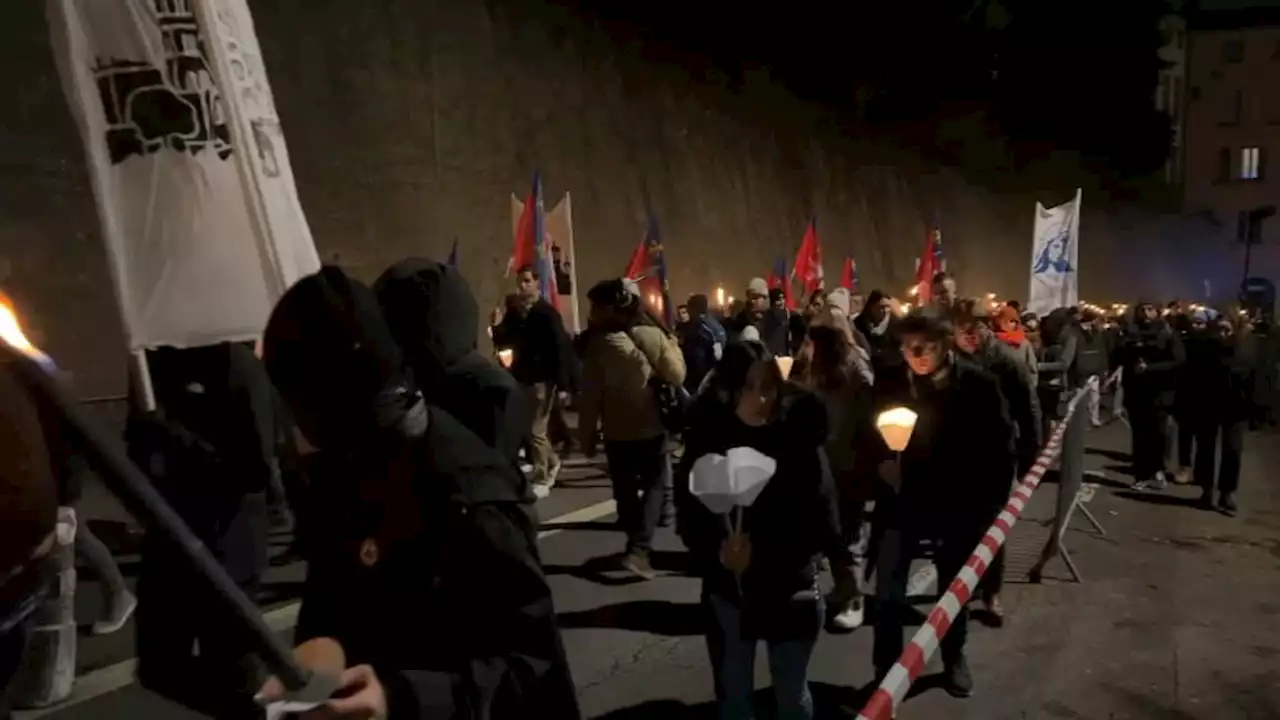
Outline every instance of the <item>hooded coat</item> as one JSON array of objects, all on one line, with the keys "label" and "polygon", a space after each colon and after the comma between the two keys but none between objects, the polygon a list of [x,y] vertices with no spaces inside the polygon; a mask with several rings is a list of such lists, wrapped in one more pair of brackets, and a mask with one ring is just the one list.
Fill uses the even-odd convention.
[{"label": "hooded coat", "polygon": [[331,637],[343,647],[349,665],[371,664],[384,686],[390,717],[501,720],[514,717],[579,718],[576,697],[536,544],[536,526],[525,508],[517,470],[502,454],[439,406],[424,402],[403,368],[402,356],[373,291],[328,266],[291,287],[274,310],[264,338],[264,361],[306,436],[326,457],[323,475],[313,478],[317,524],[326,528],[325,538],[312,549],[295,640]]},{"label": "hooded coat", "polygon": [[415,381],[427,401],[450,414],[514,464],[518,462],[518,452],[532,423],[532,411],[511,374],[496,366],[477,351],[479,308],[466,280],[455,268],[426,259],[406,259],[388,268],[373,286],[392,334],[404,352]]}]

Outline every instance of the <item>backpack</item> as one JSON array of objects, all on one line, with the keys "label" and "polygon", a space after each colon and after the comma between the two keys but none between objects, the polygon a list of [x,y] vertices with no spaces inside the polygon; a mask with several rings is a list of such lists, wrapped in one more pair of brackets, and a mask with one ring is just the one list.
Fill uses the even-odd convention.
[{"label": "backpack", "polygon": [[[689,406],[692,398],[688,391],[681,385],[665,381],[656,372],[657,363],[655,358],[646,356],[651,373],[648,385],[653,397],[661,425],[670,435],[677,435],[683,431]],[[633,334],[628,332],[629,336],[639,349],[640,347]]]}]

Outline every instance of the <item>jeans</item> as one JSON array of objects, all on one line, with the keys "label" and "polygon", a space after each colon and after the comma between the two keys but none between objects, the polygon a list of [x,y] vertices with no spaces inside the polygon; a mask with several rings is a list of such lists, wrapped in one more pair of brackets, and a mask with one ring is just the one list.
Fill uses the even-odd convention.
[{"label": "jeans", "polygon": [[[873,645],[873,663],[879,677],[888,672],[904,650],[904,614],[907,609],[906,594],[912,560],[918,543],[916,538],[906,536],[899,530],[885,530],[882,536],[879,548],[876,595],[879,605],[874,628]],[[962,568],[980,539],[982,534],[974,535],[971,543],[963,533],[953,537],[943,538],[934,558],[940,588],[945,589]],[[944,665],[949,668],[962,657],[968,631],[969,611],[967,605],[961,607],[946,635],[941,639],[940,648]]]},{"label": "jeans", "polygon": [[612,482],[619,520],[626,535],[628,552],[647,552],[651,549],[653,537],[661,519],[671,472],[670,461],[666,451],[666,437],[661,435],[651,439],[631,441],[606,441],[605,447],[608,469]]},{"label": "jeans", "polygon": [[553,483],[552,468],[559,465],[559,460],[549,434],[551,416],[556,400],[556,389],[549,383],[538,383],[524,386],[530,405],[534,410],[530,434],[531,456],[529,460],[533,467],[532,483],[547,485]]},{"label": "jeans", "polygon": [[[758,639],[742,636],[742,610],[730,601],[714,594],[704,597],[714,616],[715,625],[708,634],[707,640],[719,697],[719,720],[751,720],[754,716],[752,701],[754,689],[754,669]],[[817,641],[816,637],[767,643],[767,655],[777,708],[777,720],[812,720],[814,714],[813,701],[808,687],[807,670]]]},{"label": "jeans", "polygon": [[[1244,436],[1248,421],[1220,421],[1213,419],[1202,422],[1195,430],[1196,450],[1194,462],[1195,481],[1207,494],[1216,490],[1223,494],[1235,493],[1238,489]],[[1217,454],[1219,433],[1221,436],[1221,458],[1218,464],[1215,482],[1215,462]]]},{"label": "jeans", "polygon": [[90,571],[104,586],[106,612],[109,617],[120,608],[128,591],[125,580],[109,549],[91,530],[87,522],[77,525],[75,540],[75,552],[78,558],[82,559]]}]

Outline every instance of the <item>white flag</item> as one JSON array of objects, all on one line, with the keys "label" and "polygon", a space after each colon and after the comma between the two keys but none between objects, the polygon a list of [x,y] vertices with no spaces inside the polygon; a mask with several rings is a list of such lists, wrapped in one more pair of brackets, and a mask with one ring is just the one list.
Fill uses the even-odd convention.
[{"label": "white flag", "polygon": [[1026,309],[1042,316],[1058,308],[1074,306],[1078,303],[1078,256],[1081,192],[1078,188],[1076,197],[1071,201],[1049,209],[1037,202],[1033,239],[1033,249],[1030,274],[1030,291]]},{"label": "white flag", "polygon": [[53,48],[70,106],[80,128],[130,350],[167,345],[182,347],[258,338],[275,301],[291,283],[320,266],[297,196],[248,11],[242,0],[219,0],[205,8],[192,0],[46,0]]}]

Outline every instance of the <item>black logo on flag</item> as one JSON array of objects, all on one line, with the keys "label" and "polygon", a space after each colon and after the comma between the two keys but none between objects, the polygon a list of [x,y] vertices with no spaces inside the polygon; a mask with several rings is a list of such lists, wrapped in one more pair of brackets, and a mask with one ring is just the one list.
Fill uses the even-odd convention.
[{"label": "black logo on flag", "polygon": [[105,138],[113,165],[135,155],[144,156],[167,148],[196,155],[206,148],[225,161],[232,153],[231,137],[221,96],[213,77],[190,0],[152,0],[152,16],[162,40],[165,67],[159,68],[148,62],[115,58],[99,59],[94,71],[107,125]]}]

